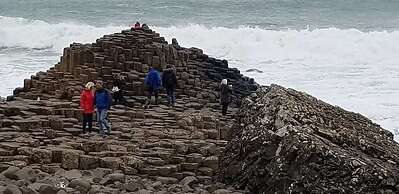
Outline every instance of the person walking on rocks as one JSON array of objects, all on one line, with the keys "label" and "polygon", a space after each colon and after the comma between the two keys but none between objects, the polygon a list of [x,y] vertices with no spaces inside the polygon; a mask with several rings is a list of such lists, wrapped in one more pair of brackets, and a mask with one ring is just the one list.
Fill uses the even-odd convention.
[{"label": "person walking on rocks", "polygon": [[123,96],[123,87],[125,84],[125,82],[123,76],[119,75],[117,75],[113,81],[113,86],[112,91],[113,93],[114,103],[117,104],[119,103],[122,104],[126,101],[125,100]]},{"label": "person walking on rocks", "polygon": [[[83,117],[83,133],[92,132],[92,123],[94,110],[94,88],[95,84],[92,82],[88,82],[82,92],[80,96],[80,107],[82,111]],[[88,127],[88,131],[86,131],[87,125]]]},{"label": "person walking on rocks", "polygon": [[163,86],[166,90],[168,101],[169,106],[175,106],[175,90],[177,86],[177,79],[175,71],[170,65],[167,65],[167,66],[163,73],[162,78],[162,82]]},{"label": "person walking on rocks", "polygon": [[151,68],[145,79],[145,86],[146,84],[148,94],[147,95],[147,101],[144,107],[147,109],[151,101],[152,96],[155,96],[155,104],[158,104],[158,98],[159,90],[162,85],[162,83],[159,71],[155,68]]},{"label": "person walking on rocks", "polygon": [[95,96],[95,106],[97,110],[96,109],[97,120],[100,130],[100,134],[102,135],[109,134],[111,129],[107,119],[107,114],[112,102],[112,100],[110,97],[109,91],[106,90],[103,86],[101,82],[97,82],[96,85],[97,91],[96,89]]},{"label": "person walking on rocks", "polygon": [[228,106],[231,102],[232,89],[232,85],[227,85],[227,79],[223,79],[221,83],[220,92],[220,100],[222,107],[222,115],[226,115],[227,113]]}]

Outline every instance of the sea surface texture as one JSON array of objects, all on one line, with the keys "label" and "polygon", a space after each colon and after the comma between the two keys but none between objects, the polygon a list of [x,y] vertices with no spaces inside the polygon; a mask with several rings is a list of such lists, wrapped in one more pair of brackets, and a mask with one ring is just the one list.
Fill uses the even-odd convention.
[{"label": "sea surface texture", "polygon": [[[231,66],[239,69],[246,75],[255,78],[258,83],[266,85],[274,83],[307,92],[321,99],[349,110],[363,114],[395,134],[398,142],[399,134],[399,1],[395,0],[245,0],[155,0],[151,1],[133,0],[28,0],[0,0],[0,96],[10,95],[15,87],[22,86],[23,80],[38,71],[44,71],[58,62],[63,48],[74,42],[91,43],[104,34],[117,32],[130,26],[138,20],[147,24],[157,31],[169,41],[174,37],[185,47],[198,47],[211,56],[229,60]],[[258,71],[245,72],[250,69],[257,69]]]}]

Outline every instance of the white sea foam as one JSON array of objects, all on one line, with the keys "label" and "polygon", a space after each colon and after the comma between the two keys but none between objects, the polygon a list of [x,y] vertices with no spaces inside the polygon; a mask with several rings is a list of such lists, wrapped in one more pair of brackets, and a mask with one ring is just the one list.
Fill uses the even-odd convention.
[{"label": "white sea foam", "polygon": [[94,41],[102,35],[120,31],[123,27],[116,26],[96,27],[88,25],[71,23],[64,23],[50,24],[46,22],[38,20],[29,20],[22,18],[4,17],[0,15],[0,47],[18,47],[36,49],[51,49],[59,53],[65,47],[74,42],[80,42],[89,43]]},{"label": "white sea foam", "polygon": [[[240,69],[244,74],[256,78],[256,81],[262,84],[267,84],[275,83],[307,92],[328,102],[356,112],[360,112],[397,135],[399,130],[399,31],[388,32],[384,31],[376,32],[364,32],[354,29],[340,29],[334,28],[310,30],[269,30],[244,27],[233,29],[218,27],[208,28],[198,25],[180,27],[156,28],[159,33],[169,40],[175,36],[182,46],[193,46],[203,49],[205,53],[215,57],[228,59],[231,66]],[[245,73],[246,69],[256,68],[264,73]],[[395,140],[399,140],[398,135]]]},{"label": "white sea foam", "polygon": [[44,71],[58,62],[60,56],[63,50],[63,48],[74,42],[87,43],[93,42],[104,34],[108,34],[120,31],[123,27],[116,26],[96,27],[82,24],[64,23],[50,24],[46,22],[37,20],[29,20],[21,18],[4,17],[0,15],[0,96],[10,95],[14,88],[22,86],[23,79],[28,78],[33,74],[39,71]]},{"label": "white sea foam", "polygon": [[[156,31],[163,35],[168,40],[175,36],[182,46],[203,48],[204,52],[214,57],[228,59],[232,67],[236,67],[249,76],[256,78],[257,82],[264,84],[275,83],[307,92],[328,102],[356,112],[362,113],[396,134],[399,128],[399,31],[364,32],[354,29],[338,29],[334,28],[310,30],[267,30],[259,28],[242,27],[238,28],[206,27],[197,25],[162,27],[153,27]],[[41,21],[35,21],[17,18],[0,17],[0,73],[0,95],[10,94],[13,88],[21,85],[24,78],[31,74],[40,70],[44,70],[56,63],[63,48],[74,42],[94,42],[96,38],[109,33],[117,32],[125,28],[116,26],[97,27],[81,24],[72,24],[68,23],[52,24]],[[254,68],[261,70],[264,73],[245,73],[245,70]]]}]

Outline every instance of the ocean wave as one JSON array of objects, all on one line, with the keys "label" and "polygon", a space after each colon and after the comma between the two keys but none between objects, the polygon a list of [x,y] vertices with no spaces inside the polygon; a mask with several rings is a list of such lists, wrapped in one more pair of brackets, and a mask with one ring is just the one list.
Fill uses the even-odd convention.
[{"label": "ocean wave", "polygon": [[0,16],[0,48],[19,47],[24,48],[52,50],[56,52],[62,52],[62,49],[70,44],[70,43],[75,42],[89,43],[93,42],[98,38],[106,34],[117,32],[125,27],[119,26],[113,26],[97,27],[84,24],[70,23],[60,23],[52,24],[39,20],[30,20],[22,18],[8,17]]},{"label": "ocean wave", "polygon": [[[399,60],[399,46],[397,42],[399,38],[399,31],[381,31],[363,32],[356,29],[340,29],[336,28],[293,30],[273,30],[243,26],[238,28],[210,27],[193,24],[194,25],[163,27],[152,27],[168,40],[175,36],[183,46],[195,46],[203,49],[208,53],[216,57],[229,58],[232,62],[253,65],[261,64],[265,61],[286,61],[303,63],[332,64],[355,63],[392,63]],[[125,26],[111,26],[97,27],[85,24],[67,23],[60,23],[52,24],[38,20],[30,20],[22,18],[6,17],[0,16],[0,48],[18,47],[36,49],[51,50],[61,53],[63,48],[74,42],[90,43],[105,34],[113,33],[128,28]]]},{"label": "ocean wave", "polygon": [[246,65],[261,65],[263,61],[296,62],[309,65],[336,65],[348,63],[353,64],[376,63],[388,63],[390,64],[399,62],[399,44],[396,43],[399,39],[399,31],[387,32],[389,31],[377,31],[365,32],[355,29],[341,29],[335,28],[317,29],[311,30],[307,29],[301,30],[268,30],[260,28],[243,27],[237,28],[211,27],[206,27],[194,24],[194,25],[175,27],[158,27],[154,28],[168,40],[175,36],[183,46],[194,46],[203,49],[208,53],[218,57],[228,58],[232,61]]},{"label": "ocean wave", "polygon": [[[183,47],[199,47],[210,56],[229,60],[230,66],[240,69],[247,75],[255,78],[258,83],[266,85],[275,83],[307,92],[330,103],[338,105],[350,110],[362,113],[396,134],[396,140],[399,141],[399,105],[397,84],[399,84],[399,31],[374,31],[366,32],[355,29],[341,29],[335,28],[294,30],[288,29],[281,30],[242,26],[237,28],[209,27],[193,24],[193,25],[161,27],[151,27],[169,41],[175,37]],[[0,95],[11,93],[13,87],[21,86],[23,78],[32,73],[52,66],[64,48],[73,42],[89,43],[106,34],[115,33],[127,28],[123,26],[113,26],[97,27],[84,24],[68,23],[51,24],[44,21],[5,17],[0,17],[0,47],[7,48],[0,51]],[[255,69],[260,70],[255,72],[244,72],[249,69]],[[23,65],[24,69],[17,69],[19,63]],[[26,53],[26,57],[17,53]],[[18,48],[13,53],[11,48]]]}]

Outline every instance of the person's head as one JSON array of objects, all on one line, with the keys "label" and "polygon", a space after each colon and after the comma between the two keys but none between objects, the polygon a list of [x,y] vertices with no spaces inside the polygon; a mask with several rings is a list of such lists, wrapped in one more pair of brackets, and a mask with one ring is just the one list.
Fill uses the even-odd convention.
[{"label": "person's head", "polygon": [[158,71],[159,73],[159,69],[157,67],[153,67],[152,66],[151,71]]},{"label": "person's head", "polygon": [[114,77],[115,80],[122,80],[122,75],[120,74],[115,74]]},{"label": "person's head", "polygon": [[166,67],[166,69],[171,69],[172,67],[172,66],[168,64]]},{"label": "person's head", "polygon": [[94,88],[95,84],[93,82],[89,82],[85,85],[85,89],[88,90],[90,90]]},{"label": "person's head", "polygon": [[227,79],[223,79],[221,82],[222,85],[227,85],[228,82]]},{"label": "person's head", "polygon": [[97,81],[96,84],[96,88],[98,89],[102,89],[103,88],[103,84],[102,81]]}]

